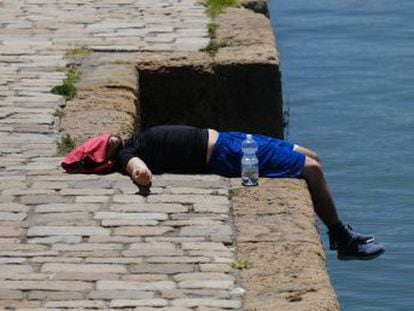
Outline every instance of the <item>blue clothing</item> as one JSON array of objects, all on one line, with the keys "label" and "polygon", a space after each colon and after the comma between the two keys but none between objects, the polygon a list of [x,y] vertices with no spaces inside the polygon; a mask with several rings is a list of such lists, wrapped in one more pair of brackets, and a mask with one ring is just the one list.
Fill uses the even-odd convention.
[{"label": "blue clothing", "polygon": [[[259,176],[264,177],[300,177],[303,172],[305,161],[305,155],[293,150],[294,145],[288,142],[281,140],[261,135],[256,134],[252,135],[258,146],[258,150],[256,154],[259,161]],[[227,177],[241,177],[241,160],[242,156],[241,143],[246,137],[246,133],[236,132],[221,132],[215,145],[209,164],[208,173],[221,175]]]}]

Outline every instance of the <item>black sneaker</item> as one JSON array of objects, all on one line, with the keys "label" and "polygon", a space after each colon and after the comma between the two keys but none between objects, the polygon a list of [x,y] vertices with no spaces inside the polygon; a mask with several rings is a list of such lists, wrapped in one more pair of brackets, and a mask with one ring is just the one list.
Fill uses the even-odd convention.
[{"label": "black sneaker", "polygon": [[[372,235],[367,235],[356,232],[353,231],[351,226],[350,225],[346,225],[346,226],[351,234],[353,239],[354,239],[362,243],[372,243],[375,239],[376,238]],[[331,232],[328,232],[329,240],[329,249],[332,250],[337,250],[337,242]]]},{"label": "black sneaker", "polygon": [[370,260],[375,258],[379,256],[385,252],[384,246],[380,244],[374,243],[367,243],[361,242],[356,239],[352,239],[349,243],[344,244],[338,243],[337,248],[337,258],[341,260]]}]

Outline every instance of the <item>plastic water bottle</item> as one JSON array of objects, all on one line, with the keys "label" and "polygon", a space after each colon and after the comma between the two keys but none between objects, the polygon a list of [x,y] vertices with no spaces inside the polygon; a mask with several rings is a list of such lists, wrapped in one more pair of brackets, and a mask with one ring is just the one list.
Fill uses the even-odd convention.
[{"label": "plastic water bottle", "polygon": [[251,134],[247,134],[245,139],[242,143],[241,147],[243,154],[241,161],[241,169],[242,185],[247,186],[258,186],[258,160],[256,156],[256,152],[258,148],[256,143]]}]

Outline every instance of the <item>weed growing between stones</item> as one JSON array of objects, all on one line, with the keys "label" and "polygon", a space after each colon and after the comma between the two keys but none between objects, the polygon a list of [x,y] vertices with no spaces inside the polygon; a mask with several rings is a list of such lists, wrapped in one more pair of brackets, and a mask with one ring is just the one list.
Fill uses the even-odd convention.
[{"label": "weed growing between stones", "polygon": [[210,38],[210,42],[209,43],[205,48],[201,49],[201,51],[209,53],[212,56],[214,56],[218,50],[220,48],[226,46],[226,45],[222,43],[218,43],[216,40],[216,33],[218,26],[216,23],[209,23],[208,26],[208,33]]},{"label": "weed growing between stones", "polygon": [[233,189],[229,189],[228,192],[228,197],[230,201],[234,196],[235,194],[235,190]]},{"label": "weed growing between stones", "polygon": [[234,268],[242,270],[243,269],[248,269],[252,267],[252,263],[251,263],[247,260],[238,259],[233,261],[232,260],[231,266]]},{"label": "weed growing between stones", "polygon": [[218,26],[218,24],[214,23],[209,23],[208,26],[208,32],[209,36],[211,39],[215,39],[216,37],[216,33]]},{"label": "weed growing between stones", "polygon": [[[238,7],[239,5],[238,0],[205,0],[201,3],[206,7],[206,11],[208,16],[213,19],[223,12],[226,8],[231,7]],[[213,56],[215,55],[219,48],[227,46],[222,43],[218,43],[216,40],[216,33],[218,28],[218,24],[214,23],[208,23],[208,32],[210,39],[210,43],[204,48],[200,51],[206,52]]]},{"label": "weed growing between stones", "polygon": [[83,45],[83,46],[76,47],[72,49],[67,51],[65,54],[66,57],[76,58],[79,57],[85,57],[91,54],[92,52],[92,50],[86,46]]},{"label": "weed growing between stones", "polygon": [[59,156],[64,156],[76,147],[76,144],[69,134],[66,134],[61,137],[61,141],[57,143],[57,152]]},{"label": "weed growing between stones", "polygon": [[236,7],[240,6],[238,0],[204,0],[203,3],[206,7],[207,9],[207,13],[210,18],[214,18],[216,17],[223,12],[226,8],[231,7]]},{"label": "weed growing between stones", "polygon": [[75,68],[70,68],[67,72],[67,76],[66,78],[61,85],[56,86],[51,89],[51,93],[60,95],[65,96],[66,100],[70,100],[76,97],[77,93],[77,89],[75,85],[80,79],[80,71]]},{"label": "weed growing between stones", "polygon": [[205,48],[201,49],[201,51],[209,53],[212,56],[214,56],[221,47],[225,47],[227,45],[218,43],[217,42],[213,40],[214,41],[210,41],[208,45]]}]

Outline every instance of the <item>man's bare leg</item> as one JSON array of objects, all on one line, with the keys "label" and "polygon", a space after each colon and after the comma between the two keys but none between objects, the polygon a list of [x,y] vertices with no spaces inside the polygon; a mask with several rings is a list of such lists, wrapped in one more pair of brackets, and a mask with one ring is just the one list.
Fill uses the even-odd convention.
[{"label": "man's bare leg", "polygon": [[319,161],[309,156],[306,156],[304,171],[302,176],[306,181],[308,185],[312,199],[314,207],[315,212],[325,225],[329,228],[336,224],[340,221],[332,196],[325,178],[322,167]]},{"label": "man's bare leg", "polygon": [[294,150],[306,155],[304,171],[302,177],[306,180],[312,199],[315,212],[325,225],[329,228],[330,242],[330,249],[338,251],[337,255],[339,259],[372,259],[377,257],[384,253],[384,247],[380,244],[371,243],[374,238],[370,235],[362,235],[353,231],[349,226],[346,226],[340,221],[331,193],[327,184],[319,158],[315,152],[300,146],[295,146]]},{"label": "man's bare leg", "polygon": [[295,145],[294,150],[305,155],[306,156],[305,165],[303,176],[307,182],[311,195],[315,211],[318,216],[323,222],[328,227],[339,222],[339,217],[330,191],[325,178],[319,157],[316,152],[299,145]]}]

